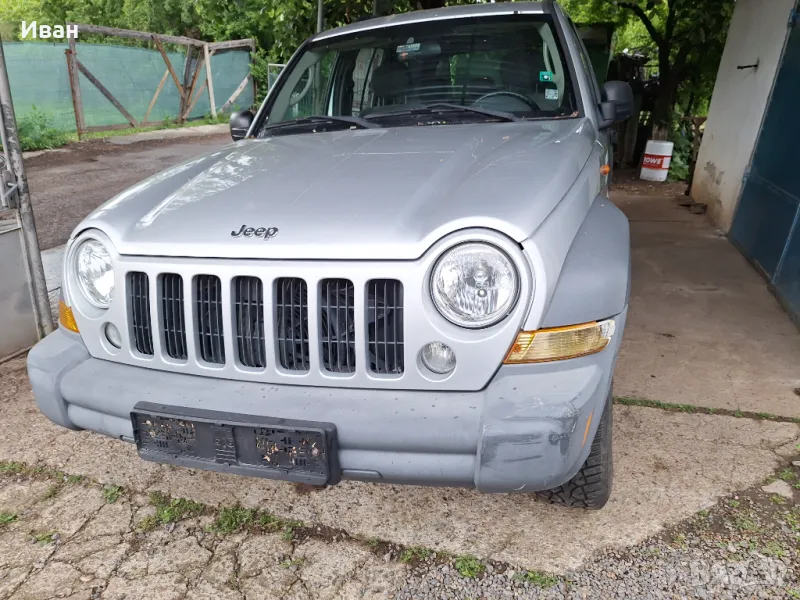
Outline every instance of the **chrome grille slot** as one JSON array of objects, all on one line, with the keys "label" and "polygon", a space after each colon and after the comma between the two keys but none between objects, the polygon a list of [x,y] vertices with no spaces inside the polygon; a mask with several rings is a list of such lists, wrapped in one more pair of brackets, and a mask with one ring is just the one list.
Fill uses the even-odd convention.
[{"label": "chrome grille slot", "polygon": [[130,322],[130,330],[136,350],[143,355],[152,356],[154,353],[151,323],[149,288],[149,278],[147,274],[142,272],[129,272],[127,276],[128,298],[128,311]]},{"label": "chrome grille slot", "polygon": [[275,283],[276,335],[279,362],[282,368],[293,371],[308,371],[310,367],[310,358],[308,312],[308,302],[307,283],[301,278],[278,278]]},{"label": "chrome grille slot", "polygon": [[372,372],[377,374],[398,375],[404,372],[403,286],[400,281],[388,279],[369,280],[367,287],[367,312],[366,316],[368,360]]},{"label": "chrome grille slot", "polygon": [[224,322],[222,302],[222,287],[219,277],[212,275],[197,275],[195,280],[196,316],[199,352],[201,357],[205,362],[215,364],[225,364],[224,331],[223,321]]},{"label": "chrome grille slot", "polygon": [[323,366],[326,370],[337,373],[351,373],[355,371],[356,361],[354,299],[354,287],[352,282],[346,279],[323,279],[320,284],[320,336]]},{"label": "chrome grille slot", "polygon": [[234,293],[235,315],[238,357],[242,365],[253,368],[264,368],[266,364],[266,350],[264,328],[264,308],[263,285],[260,278],[241,276],[234,279]]},{"label": "chrome grille slot", "polygon": [[172,273],[165,273],[160,276],[160,285],[162,336],[164,343],[164,352],[171,358],[182,360],[187,360],[187,350],[184,308],[184,291],[183,280],[180,275]]}]

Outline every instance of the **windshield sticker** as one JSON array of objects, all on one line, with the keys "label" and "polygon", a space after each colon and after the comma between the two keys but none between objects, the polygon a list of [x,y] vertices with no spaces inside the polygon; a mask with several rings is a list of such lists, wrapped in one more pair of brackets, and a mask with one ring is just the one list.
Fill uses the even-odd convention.
[{"label": "windshield sticker", "polygon": [[542,82],[549,82],[553,81],[553,73],[549,71],[540,71],[539,74],[539,81]]},{"label": "windshield sticker", "polygon": [[544,93],[546,101],[547,100],[558,100],[559,94],[558,90],[556,89],[545,89],[545,93]]},{"label": "windshield sticker", "polygon": [[409,44],[401,45],[397,47],[397,53],[399,54],[419,51],[422,44],[418,43]]}]

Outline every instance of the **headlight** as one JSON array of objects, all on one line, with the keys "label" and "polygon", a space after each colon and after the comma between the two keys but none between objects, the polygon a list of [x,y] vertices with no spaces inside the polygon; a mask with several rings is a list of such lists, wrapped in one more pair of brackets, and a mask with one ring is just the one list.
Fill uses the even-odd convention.
[{"label": "headlight", "polygon": [[89,239],[81,243],[75,254],[75,272],[77,281],[84,296],[91,304],[99,308],[107,308],[110,304],[114,288],[114,271],[113,263],[110,253],[102,243],[93,239]]},{"label": "headlight", "polygon": [[473,328],[487,327],[500,321],[511,312],[517,300],[519,280],[515,266],[506,254],[494,246],[484,243],[471,242],[459,245],[444,253],[437,262],[432,272],[431,287],[433,301],[440,313],[451,322],[462,327]]}]

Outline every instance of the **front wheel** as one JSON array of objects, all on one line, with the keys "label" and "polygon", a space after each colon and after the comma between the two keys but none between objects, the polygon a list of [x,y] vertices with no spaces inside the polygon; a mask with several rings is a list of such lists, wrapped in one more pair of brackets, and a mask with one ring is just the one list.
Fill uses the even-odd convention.
[{"label": "front wheel", "polygon": [[590,453],[582,467],[573,478],[559,487],[541,492],[538,494],[551,503],[573,508],[579,508],[589,510],[598,510],[604,507],[609,499],[612,490],[613,468],[612,437],[613,404],[610,390],[608,400],[603,412],[600,423],[591,447]]}]

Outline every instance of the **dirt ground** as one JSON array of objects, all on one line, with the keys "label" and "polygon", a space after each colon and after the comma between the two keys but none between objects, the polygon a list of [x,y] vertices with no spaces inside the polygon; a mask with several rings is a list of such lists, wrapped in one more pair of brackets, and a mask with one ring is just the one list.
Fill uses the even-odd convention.
[{"label": "dirt ground", "polygon": [[[143,463],[132,446],[88,432],[72,432],[54,426],[36,410],[21,356],[0,366],[0,599],[103,599],[409,598],[799,598],[800,530],[800,450],[800,336],[751,266],[705,219],[677,205],[684,188],[676,184],[655,185],[619,177],[613,199],[632,221],[633,283],[629,316],[615,382],[615,490],[609,505],[597,514],[569,511],[547,505],[530,495],[482,495],[470,490],[410,487],[348,482],[321,489]],[[27,165],[43,247],[59,246],[86,213],[125,187],[169,165],[226,143],[223,137],[114,146],[98,142],[32,159]]]},{"label": "dirt ground", "polygon": [[226,134],[193,138],[154,140],[125,145],[96,140],[72,145],[63,151],[46,153],[25,161],[41,250],[45,250],[64,244],[74,227],[92,210],[121,191],[170,166],[184,161],[198,154],[213,150],[229,142],[231,138]]}]

